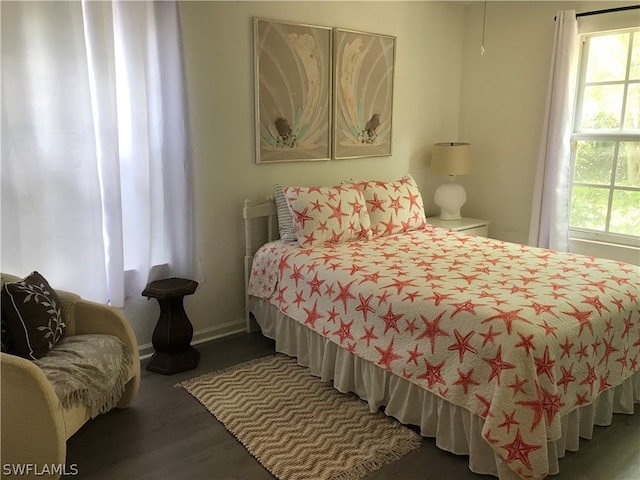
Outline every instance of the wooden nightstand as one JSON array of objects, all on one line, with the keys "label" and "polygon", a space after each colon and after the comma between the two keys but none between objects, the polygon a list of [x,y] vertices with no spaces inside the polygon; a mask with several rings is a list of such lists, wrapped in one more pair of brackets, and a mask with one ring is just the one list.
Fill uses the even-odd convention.
[{"label": "wooden nightstand", "polygon": [[439,227],[446,228],[465,233],[484,237],[488,237],[488,226],[490,222],[486,220],[464,217],[458,220],[442,220],[438,217],[427,217],[427,223]]}]

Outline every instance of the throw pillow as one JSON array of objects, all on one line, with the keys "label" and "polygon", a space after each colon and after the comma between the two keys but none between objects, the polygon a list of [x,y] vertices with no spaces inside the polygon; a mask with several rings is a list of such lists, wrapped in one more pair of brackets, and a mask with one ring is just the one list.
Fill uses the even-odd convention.
[{"label": "throw pillow", "polygon": [[35,271],[21,281],[12,283],[5,283],[2,289],[1,298],[2,308],[12,345],[12,353],[28,359],[35,360],[44,356],[57,341],[63,336],[66,327],[62,312],[62,305],[58,296],[43,276]]},{"label": "throw pillow", "polygon": [[411,175],[409,174],[394,182],[372,181],[365,181],[353,182],[360,188],[364,195],[370,219],[370,227],[373,238],[424,228],[426,224],[426,219],[422,197],[415,181]]},{"label": "throw pillow", "polygon": [[0,351],[3,353],[10,353],[10,339],[8,333],[8,328],[6,323],[4,314],[0,311]]},{"label": "throw pillow", "polygon": [[341,185],[333,187],[285,187],[284,191],[293,220],[295,233],[299,244],[304,247],[350,242],[358,240],[366,240],[370,239],[369,217],[362,192],[355,185]]},{"label": "throw pillow", "polygon": [[283,191],[283,185],[277,184],[274,187],[274,194],[277,214],[280,239],[285,242],[296,242],[297,238],[294,230],[294,226],[292,216],[289,210],[288,203]]}]

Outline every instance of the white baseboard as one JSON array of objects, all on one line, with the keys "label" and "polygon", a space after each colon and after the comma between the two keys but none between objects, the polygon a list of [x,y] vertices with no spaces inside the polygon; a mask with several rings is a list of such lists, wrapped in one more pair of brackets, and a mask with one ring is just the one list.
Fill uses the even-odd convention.
[{"label": "white baseboard", "polygon": [[[246,331],[245,323],[244,319],[226,323],[212,327],[196,331],[194,331],[193,337],[191,345],[195,345],[207,342],[216,339],[221,338]],[[140,358],[142,361],[149,358],[154,354],[154,349],[152,343],[147,343],[138,346]]]}]

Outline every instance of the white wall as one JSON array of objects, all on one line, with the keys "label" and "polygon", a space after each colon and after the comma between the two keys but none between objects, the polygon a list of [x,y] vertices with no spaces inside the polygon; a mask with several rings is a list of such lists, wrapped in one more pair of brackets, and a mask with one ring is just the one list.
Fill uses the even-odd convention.
[{"label": "white wall", "polygon": [[[526,244],[527,239],[534,177],[545,106],[554,27],[553,17],[558,10],[571,9],[581,12],[636,3],[615,1],[549,2],[527,1],[487,1],[485,55],[480,55],[484,2],[313,1],[204,2],[184,1],[179,4],[184,45],[190,115],[189,119],[195,174],[194,188],[198,254],[203,273],[199,289],[184,301],[195,330],[194,341],[242,329],[244,312],[242,203],[245,198],[260,199],[271,193],[273,183],[330,185],[351,177],[395,179],[408,172],[416,178],[430,215],[437,214],[432,192],[445,179],[429,174],[431,146],[435,142],[456,140],[472,142],[474,172],[459,179],[466,187],[469,199],[462,213],[490,220],[490,237]],[[392,156],[338,161],[260,165],[254,164],[253,73],[253,16],[393,35],[397,37]],[[159,311],[156,301],[130,301],[125,309],[142,346],[148,349]],[[596,256],[616,256],[616,251],[586,242],[579,242],[585,253]],[[640,264],[637,251],[625,250],[621,260]]]},{"label": "white wall", "polygon": [[[272,184],[331,185],[349,178],[375,178],[393,180],[410,171],[424,193],[427,208],[433,209],[431,194],[442,179],[429,179],[428,167],[431,145],[439,141],[457,140],[461,73],[464,8],[461,4],[442,2],[180,2],[180,12],[185,54],[195,178],[195,212],[199,258],[205,278],[195,294],[185,298],[185,308],[194,326],[194,340],[198,340],[244,328],[243,244],[242,204],[245,198],[260,199],[272,193]],[[256,165],[254,161],[253,21],[254,16],[271,19],[343,28],[397,36],[393,123],[393,156],[334,161]],[[130,302],[126,310],[141,344],[149,344],[158,311],[155,302]]]},{"label": "white wall", "polygon": [[[460,138],[472,143],[475,172],[462,178],[468,194],[468,202],[464,210],[464,214],[491,220],[490,236],[511,242],[527,243],[535,174],[545,109],[554,33],[554,17],[558,11],[572,9],[579,13],[638,3],[634,2],[564,2],[494,2],[487,2],[485,37],[485,55],[480,55],[483,3],[469,4],[465,10],[465,30],[460,111]],[[575,252],[617,259],[638,264],[640,260],[638,252],[587,245],[583,242],[572,242]]]},{"label": "white wall", "polygon": [[[195,165],[195,215],[197,223],[197,244],[204,280],[195,294],[185,299],[185,307],[195,328],[194,341],[243,329],[243,228],[241,209],[244,198],[258,199],[270,194],[273,183],[330,185],[352,177],[394,179],[409,171],[419,183],[429,215],[438,213],[432,198],[435,188],[445,179],[429,174],[431,144],[441,141],[459,140],[472,142],[474,173],[458,178],[467,189],[469,199],[462,213],[491,220],[490,237],[526,244],[527,240],[534,178],[545,105],[554,27],[553,17],[558,10],[573,9],[579,12],[630,4],[632,2],[487,2],[485,55],[479,56],[484,2],[264,2],[181,2],[180,7],[186,63],[193,154]],[[258,165],[254,164],[252,18],[258,17],[366,31],[397,36],[392,157],[323,162]],[[154,302],[131,302],[126,310],[142,346],[149,343],[159,310]],[[626,261],[632,261],[635,253],[626,252]],[[585,253],[598,254],[603,250],[592,249]]]}]

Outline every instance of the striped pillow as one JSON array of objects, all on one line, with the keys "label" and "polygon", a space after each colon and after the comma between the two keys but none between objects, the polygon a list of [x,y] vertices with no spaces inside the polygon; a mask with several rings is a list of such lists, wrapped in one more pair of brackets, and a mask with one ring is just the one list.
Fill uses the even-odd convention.
[{"label": "striped pillow", "polygon": [[288,206],[286,198],[283,191],[283,185],[277,184],[274,187],[274,194],[276,206],[280,239],[285,242],[297,242],[297,238],[294,229],[294,225],[292,216]]}]

